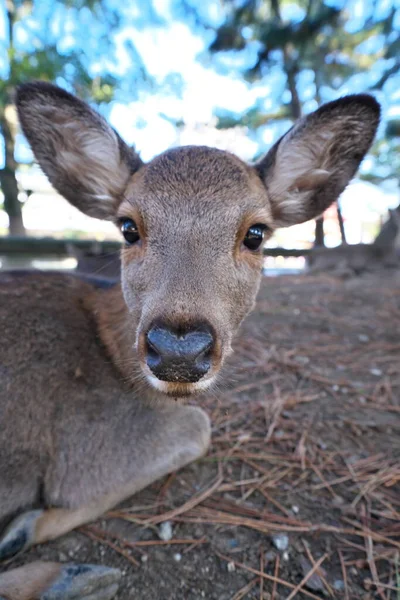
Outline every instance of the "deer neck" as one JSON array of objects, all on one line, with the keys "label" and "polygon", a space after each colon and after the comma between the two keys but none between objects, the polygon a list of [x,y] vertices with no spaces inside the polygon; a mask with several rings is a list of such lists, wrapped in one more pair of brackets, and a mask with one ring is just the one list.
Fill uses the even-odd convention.
[{"label": "deer neck", "polygon": [[129,312],[122,294],[121,284],[108,289],[95,289],[85,300],[86,307],[94,317],[100,339],[112,361],[127,382],[133,385],[138,379],[144,381],[141,371],[135,346],[137,323],[135,317]]}]

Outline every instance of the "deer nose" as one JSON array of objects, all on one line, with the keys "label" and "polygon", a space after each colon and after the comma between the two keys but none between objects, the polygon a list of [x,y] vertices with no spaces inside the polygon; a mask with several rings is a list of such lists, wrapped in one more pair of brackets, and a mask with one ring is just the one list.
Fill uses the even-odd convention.
[{"label": "deer nose", "polygon": [[155,325],[146,334],[146,362],[153,374],[162,381],[175,382],[197,382],[210,370],[212,359],[212,352],[214,345],[214,337],[210,329],[204,325],[181,332],[175,331],[168,326]]}]

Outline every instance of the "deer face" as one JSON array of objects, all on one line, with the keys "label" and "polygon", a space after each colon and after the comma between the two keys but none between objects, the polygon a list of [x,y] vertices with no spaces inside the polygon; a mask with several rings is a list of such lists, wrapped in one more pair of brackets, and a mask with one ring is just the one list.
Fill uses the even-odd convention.
[{"label": "deer face", "polygon": [[122,253],[122,291],[133,327],[132,346],[136,348],[141,368],[151,386],[168,394],[185,395],[207,388],[214,380],[231,348],[231,341],[241,322],[253,306],[260,280],[263,242],[276,227],[299,223],[318,216],[337,198],[353,175],[372,141],[379,119],[379,106],[372,97],[361,95],[348,97],[326,105],[297,123],[270,151],[258,165],[250,166],[229,153],[207,147],[185,147],[167,151],[144,166],[136,153],[127,147],[112,128],[84,103],[56,87],[40,82],[22,86],[18,91],[17,104],[23,129],[42,168],[58,191],[86,214],[115,220],[127,244]]},{"label": "deer face", "polygon": [[178,394],[205,388],[212,382],[224,359],[231,350],[231,340],[241,321],[253,306],[259,283],[262,261],[262,242],[273,222],[265,187],[254,171],[232,155],[218,150],[202,147],[188,147],[168,151],[140,170],[129,183],[117,212],[117,220],[126,232],[127,246],[122,255],[122,287],[126,303],[137,324],[136,343],[142,368],[153,385],[162,391]]}]

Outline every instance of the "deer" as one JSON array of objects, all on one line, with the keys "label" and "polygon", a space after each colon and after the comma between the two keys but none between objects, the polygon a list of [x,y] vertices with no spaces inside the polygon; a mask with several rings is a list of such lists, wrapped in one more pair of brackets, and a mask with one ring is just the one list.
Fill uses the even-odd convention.
[{"label": "deer", "polygon": [[117,594],[121,572],[104,566],[36,561],[16,568],[9,562],[28,548],[54,539],[92,521],[153,482],[203,456],[209,447],[212,426],[200,400],[220,377],[241,324],[254,305],[261,278],[264,244],[274,230],[316,218],[343,192],[372,143],[380,119],[380,105],[367,94],[349,95],[328,103],[296,122],[257,164],[248,164],[224,150],[202,146],[188,146],[169,149],[146,163],[94,109],[70,93],[45,81],[23,83],[16,91],[16,103],[20,124],[38,163],[56,190],[86,215],[114,221],[123,239],[120,282],[112,286],[99,286],[74,274],[6,271],[0,277],[0,313],[2,340],[0,351],[0,600],[107,600]]}]

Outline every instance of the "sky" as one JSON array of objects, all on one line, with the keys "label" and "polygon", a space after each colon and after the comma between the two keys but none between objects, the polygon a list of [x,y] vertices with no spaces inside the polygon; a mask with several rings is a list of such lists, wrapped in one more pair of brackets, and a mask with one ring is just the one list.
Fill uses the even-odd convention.
[{"label": "sky", "polygon": [[[251,86],[239,74],[233,75],[231,70],[239,59],[229,52],[218,62],[207,55],[206,50],[214,35],[211,31],[201,30],[189,23],[173,18],[173,9],[177,0],[154,0],[153,5],[156,16],[149,14],[140,17],[135,1],[124,5],[122,25],[114,36],[116,52],[112,67],[121,78],[123,89],[128,87],[133,75],[134,58],[138,56],[156,82],[166,81],[172,72],[178,74],[180,94],[171,93],[170,86],[158,87],[155,94],[140,90],[131,101],[126,93],[117,95],[117,99],[110,106],[101,108],[121,136],[130,144],[134,144],[145,161],[174,145],[202,144],[215,146],[235,152],[245,160],[250,160],[259,152],[267,149],[289,124],[263,128],[256,136],[242,128],[227,131],[217,130],[215,112],[222,107],[233,113],[241,113],[258,102],[265,102],[266,110],[272,107],[267,105],[272,91],[282,85],[282,73],[272,70],[270,76]],[[380,188],[364,182],[359,182],[350,186],[341,199],[346,219],[354,221],[363,210],[378,214],[398,204],[397,187],[393,185]],[[75,42],[88,26],[88,16],[80,15],[79,22],[72,21],[62,42],[64,49]],[[214,25],[222,22],[221,3],[192,1],[204,14],[204,18]],[[347,4],[352,16],[351,26],[357,31],[369,0],[350,0]],[[104,67],[108,55],[97,51],[90,67],[94,75]],[[30,178],[30,187],[47,188],[42,178],[35,169],[30,175],[22,174],[22,179]],[[47,18],[55,4],[50,1],[39,0],[41,19]],[[18,158],[23,161],[30,160],[30,149],[22,141],[18,146]],[[32,42],[23,29],[18,34],[18,42],[23,46]],[[377,5],[383,13],[393,7],[393,2],[381,0]],[[243,65],[254,60],[255,47],[240,59]],[[6,41],[5,23],[0,10],[0,41]],[[35,214],[26,206],[27,225],[36,223]],[[63,17],[61,11],[52,26],[56,37]],[[393,104],[385,107],[387,112],[400,113],[399,107]],[[174,120],[184,120],[185,126],[179,129],[175,127]],[[290,16],[294,19],[293,5],[287,4],[285,10],[291,11]],[[370,73],[364,76],[363,86],[367,85],[366,77],[373,77]],[[302,93],[307,89],[307,82],[305,78]],[[342,89],[338,95],[354,90]],[[37,31],[37,24],[32,23],[33,31]],[[134,53],[129,45],[134,40]],[[52,220],[50,213],[43,221]],[[339,0],[331,4],[340,4],[345,0]],[[3,67],[0,54],[0,74]],[[366,53],[375,49],[365,48]],[[314,108],[311,102],[307,108]]]}]

